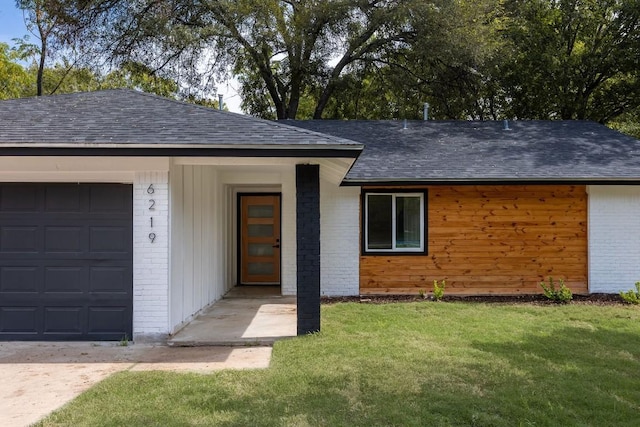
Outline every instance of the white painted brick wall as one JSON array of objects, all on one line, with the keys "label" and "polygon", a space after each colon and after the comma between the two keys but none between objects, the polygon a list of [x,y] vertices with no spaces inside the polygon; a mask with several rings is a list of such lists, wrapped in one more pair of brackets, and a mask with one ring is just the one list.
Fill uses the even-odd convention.
[{"label": "white painted brick wall", "polygon": [[296,253],[297,249],[296,238],[296,184],[295,171],[294,167],[287,167],[287,170],[282,172],[281,185],[282,198],[281,201],[281,246],[281,291],[283,295],[297,295],[297,258]]},{"label": "white painted brick wall", "polygon": [[359,294],[359,253],[360,249],[359,230],[359,203],[360,187],[340,187],[322,179],[320,184],[321,216],[321,295],[328,296],[350,296]]},{"label": "white painted brick wall", "polygon": [[[133,327],[134,339],[152,339],[161,338],[169,332],[169,205],[168,172],[136,172],[133,189],[133,241],[134,249],[133,260],[134,264],[133,279]],[[149,233],[156,233],[155,242],[150,242]],[[151,183],[155,191],[151,195],[147,191]],[[154,210],[149,210],[151,199],[155,201]],[[153,227],[151,227],[151,220],[153,216]]]},{"label": "white painted brick wall", "polygon": [[640,281],[640,186],[589,186],[589,289],[592,293],[615,293],[632,289],[636,281]]}]

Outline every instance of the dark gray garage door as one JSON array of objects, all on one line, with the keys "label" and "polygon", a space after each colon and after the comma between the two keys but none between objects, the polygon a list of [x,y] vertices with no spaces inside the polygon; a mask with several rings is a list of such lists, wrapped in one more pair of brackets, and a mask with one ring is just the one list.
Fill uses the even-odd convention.
[{"label": "dark gray garage door", "polygon": [[114,184],[0,184],[0,340],[119,340],[126,336],[131,337],[132,325],[132,185]]}]

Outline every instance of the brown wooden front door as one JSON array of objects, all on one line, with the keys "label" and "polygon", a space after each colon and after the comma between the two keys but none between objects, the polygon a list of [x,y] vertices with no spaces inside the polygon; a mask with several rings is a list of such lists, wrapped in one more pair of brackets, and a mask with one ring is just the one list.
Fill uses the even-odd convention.
[{"label": "brown wooden front door", "polygon": [[239,194],[240,213],[239,230],[240,240],[240,284],[262,285],[280,285],[280,194],[251,195]]}]

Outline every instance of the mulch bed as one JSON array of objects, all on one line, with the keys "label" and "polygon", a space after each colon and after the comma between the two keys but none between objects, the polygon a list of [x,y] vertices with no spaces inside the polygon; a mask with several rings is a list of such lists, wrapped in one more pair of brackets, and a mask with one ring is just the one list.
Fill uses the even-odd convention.
[{"label": "mulch bed", "polygon": [[[513,304],[548,305],[553,305],[559,303],[547,299],[544,295],[540,294],[534,295],[498,295],[476,296],[465,296],[445,295],[441,302],[461,302],[484,303]],[[365,295],[361,296],[335,297],[321,297],[322,304],[331,304],[343,302],[354,302],[376,304],[380,304],[402,302],[409,302],[432,301],[432,296],[426,295],[424,299],[418,295]],[[594,293],[586,295],[573,295],[573,299],[569,304],[600,305],[613,305],[626,304],[618,294],[612,294]]]}]

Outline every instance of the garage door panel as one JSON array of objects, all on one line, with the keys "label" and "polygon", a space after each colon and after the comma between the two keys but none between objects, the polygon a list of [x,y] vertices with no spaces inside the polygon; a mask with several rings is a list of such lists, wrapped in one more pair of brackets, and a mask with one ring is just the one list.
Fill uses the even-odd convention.
[{"label": "garage door panel", "polygon": [[45,267],[45,281],[44,292],[47,294],[64,292],[62,293],[67,293],[71,292],[76,293],[81,293],[85,292],[86,284],[88,280],[86,268],[79,266],[75,266],[71,267]]},{"label": "garage door panel", "polygon": [[59,334],[78,335],[82,334],[82,325],[87,322],[83,322],[83,312],[82,307],[44,307],[44,334]]},{"label": "garage door panel", "polygon": [[40,323],[40,310],[34,306],[22,306],[14,307],[0,306],[0,334],[12,335],[29,335],[38,336],[38,326]]},{"label": "garage door panel", "polygon": [[41,245],[41,227],[30,226],[6,225],[1,227],[0,232],[0,252],[5,253],[38,253]]},{"label": "garage door panel", "polygon": [[131,283],[128,279],[131,275],[131,270],[124,266],[114,266],[110,267],[102,266],[91,267],[90,274],[90,280],[91,292],[96,293],[117,293],[126,294]]},{"label": "garage door panel", "polygon": [[37,187],[32,185],[23,185],[18,184],[14,185],[4,186],[0,189],[0,211],[5,212],[32,212],[40,209],[39,202],[39,192]]},{"label": "garage door panel", "polygon": [[75,226],[47,226],[45,229],[45,250],[47,253],[58,252],[70,252],[81,253],[87,250],[83,246],[83,242],[86,241],[86,228]]},{"label": "garage door panel", "polygon": [[89,326],[88,333],[93,334],[102,334],[104,333],[117,334],[126,328],[126,324],[130,319],[127,313],[127,309],[124,305],[119,307],[90,307],[88,311],[88,324]]},{"label": "garage door panel", "polygon": [[131,196],[129,192],[124,189],[112,186],[102,185],[95,185],[89,191],[89,211],[92,213],[107,213],[111,214],[116,213],[128,214],[130,212],[131,200]]},{"label": "garage door panel", "polygon": [[121,226],[109,227],[92,226],[89,230],[89,252],[93,253],[98,252],[103,252],[127,253],[131,243],[131,239],[130,228]]},{"label": "garage door panel", "polygon": [[39,285],[41,282],[41,269],[36,266],[0,266],[0,293],[17,292],[29,293],[33,294],[39,292]]},{"label": "garage door panel", "polygon": [[126,335],[131,337],[133,288],[132,186],[120,184],[0,184],[0,340],[120,340]]},{"label": "garage door panel", "polygon": [[46,187],[44,191],[44,208],[46,212],[67,213],[79,213],[83,212],[82,195],[82,187],[78,185],[59,185]]}]

